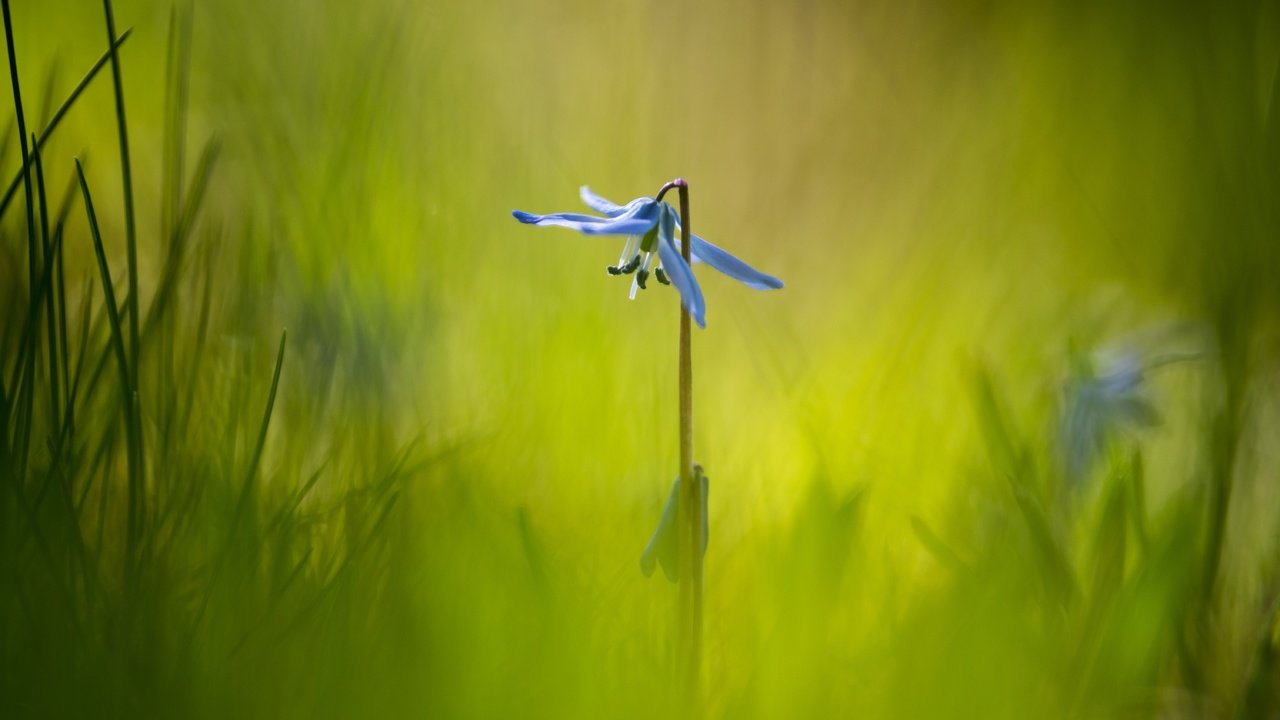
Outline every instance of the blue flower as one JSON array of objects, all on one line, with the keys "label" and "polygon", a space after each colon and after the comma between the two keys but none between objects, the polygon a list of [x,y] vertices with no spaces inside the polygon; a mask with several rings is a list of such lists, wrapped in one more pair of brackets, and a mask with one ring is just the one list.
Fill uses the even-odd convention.
[{"label": "blue flower", "polygon": [[[705,300],[690,267],[684,262],[675,232],[680,225],[678,214],[669,204],[647,197],[638,198],[624,205],[618,205],[596,195],[584,185],[579,192],[584,203],[605,217],[574,213],[535,215],[515,210],[512,215],[522,223],[565,227],[589,235],[619,235],[628,236],[617,265],[608,266],[610,275],[634,275],[630,295],[633,300],[638,290],[644,289],[651,272],[661,284],[674,284],[680,293],[683,305],[700,327],[705,327]],[[695,235],[690,248],[693,262],[703,262],[750,287],[763,290],[784,287],[779,279],[756,270],[729,253]],[[658,255],[658,266],[654,266],[654,252]]]},{"label": "blue flower", "polygon": [[1061,422],[1062,443],[1065,449],[1068,477],[1074,481],[1080,480],[1089,472],[1098,456],[1106,450],[1110,441],[1120,433],[1155,426],[1159,421],[1159,416],[1148,396],[1146,379],[1147,371],[1157,363],[1147,363],[1133,351],[1100,355],[1096,359],[1081,355],[1074,358],[1074,372],[1066,387],[1065,405]]}]

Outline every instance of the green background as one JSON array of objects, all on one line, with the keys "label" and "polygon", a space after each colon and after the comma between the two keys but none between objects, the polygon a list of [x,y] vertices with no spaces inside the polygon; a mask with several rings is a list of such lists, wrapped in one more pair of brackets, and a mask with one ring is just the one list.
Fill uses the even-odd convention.
[{"label": "green background", "polygon": [[[1278,711],[1274,602],[1280,591],[1277,502],[1280,255],[1280,7],[1276,3],[940,2],[223,2],[119,2],[115,22],[134,31],[120,51],[137,206],[140,301],[148,308],[168,270],[172,188],[187,185],[210,138],[219,149],[161,321],[143,343],[140,396],[150,504],[137,583],[126,579],[124,422],[97,267],[71,158],[83,159],[120,297],[124,296],[125,235],[111,73],[98,75],[42,154],[51,205],[73,190],[64,243],[71,348],[107,369],[81,402],[67,463],[50,446],[39,394],[28,475],[7,466],[0,550],[0,700],[19,716],[95,714],[186,716],[655,717],[673,710],[676,587],[637,568],[676,471],[676,293],[656,285],[629,302],[626,282],[605,274],[622,241],[516,224],[509,211],[578,211],[582,183],[616,202],[651,194],[673,176],[689,179],[694,231],[787,282],[782,291],[755,292],[700,266],[709,324],[694,335],[695,456],[711,476],[703,714],[715,717],[967,717],[1247,715]],[[16,2],[11,12],[29,133],[107,48],[102,8],[93,2]],[[1078,390],[1121,350],[1139,358],[1182,357],[1142,376],[1158,424],[1108,424],[1091,471],[1073,479],[1064,469],[1063,424]],[[22,190],[5,214],[0,272],[5,383],[29,306]],[[281,331],[288,328],[284,365],[261,463],[251,463]],[[171,32],[191,62],[185,115],[174,89]],[[10,125],[1,176],[11,178],[22,162]]]}]

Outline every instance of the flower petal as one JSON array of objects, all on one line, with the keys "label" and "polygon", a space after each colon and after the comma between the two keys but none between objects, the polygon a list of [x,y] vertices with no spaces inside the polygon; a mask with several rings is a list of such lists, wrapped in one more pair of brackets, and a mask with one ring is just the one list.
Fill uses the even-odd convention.
[{"label": "flower petal", "polygon": [[622,206],[618,205],[595,194],[585,185],[580,187],[580,196],[582,200],[588,207],[609,217],[615,217],[623,213],[627,209]]},{"label": "flower petal", "polygon": [[555,213],[544,215],[536,215],[516,210],[511,214],[519,221],[526,224],[566,227],[588,235],[640,235],[653,228],[654,220],[643,217],[625,217],[616,219],[604,218],[575,213]]},{"label": "flower petal", "polygon": [[673,285],[679,290],[684,308],[688,311],[700,327],[705,328],[705,305],[704,298],[690,267],[684,261],[674,242],[674,211],[667,207],[663,211],[659,220],[659,238],[658,249],[664,270]]},{"label": "flower petal", "polygon": [[691,251],[695,260],[704,262],[724,274],[748,286],[759,290],[783,288],[783,282],[779,279],[755,269],[726,251],[710,243],[695,235],[692,239]]}]

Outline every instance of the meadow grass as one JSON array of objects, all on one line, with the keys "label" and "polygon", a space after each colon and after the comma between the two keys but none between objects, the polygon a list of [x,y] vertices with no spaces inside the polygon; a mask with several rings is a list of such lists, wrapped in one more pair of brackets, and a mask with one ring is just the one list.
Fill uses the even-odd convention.
[{"label": "meadow grass", "polygon": [[705,587],[702,714],[713,717],[1267,717],[1279,709],[1277,481],[1280,175],[1280,10],[1276,7],[966,3],[695,4],[635,3],[376,3],[357,11],[337,2],[120,3],[5,3],[11,112],[0,162],[0,488],[0,714],[7,716],[655,717],[678,708],[674,586],[641,574],[638,560],[677,470],[674,295],[651,289],[633,304],[603,271],[616,247],[516,227],[510,208],[554,209],[583,182],[612,197],[635,197],[678,175],[695,184],[699,233],[784,278],[785,291],[757,295],[703,272],[709,328],[695,335],[696,457],[713,480]]}]

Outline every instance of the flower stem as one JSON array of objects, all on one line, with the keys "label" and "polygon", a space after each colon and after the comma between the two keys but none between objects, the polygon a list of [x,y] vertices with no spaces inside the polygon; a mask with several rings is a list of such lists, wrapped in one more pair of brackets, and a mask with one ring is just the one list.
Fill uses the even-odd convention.
[{"label": "flower stem", "polygon": [[[690,315],[682,303],[680,313],[679,362],[679,415],[680,493],[679,514],[681,566],[684,570],[681,585],[682,624],[685,637],[684,644],[687,651],[685,673],[687,700],[691,709],[696,709],[701,689],[700,681],[703,589],[703,502],[702,483],[693,461],[691,322]],[[691,227],[687,183],[679,178],[668,184],[678,189],[681,225],[681,249],[684,262],[691,266]]]}]

